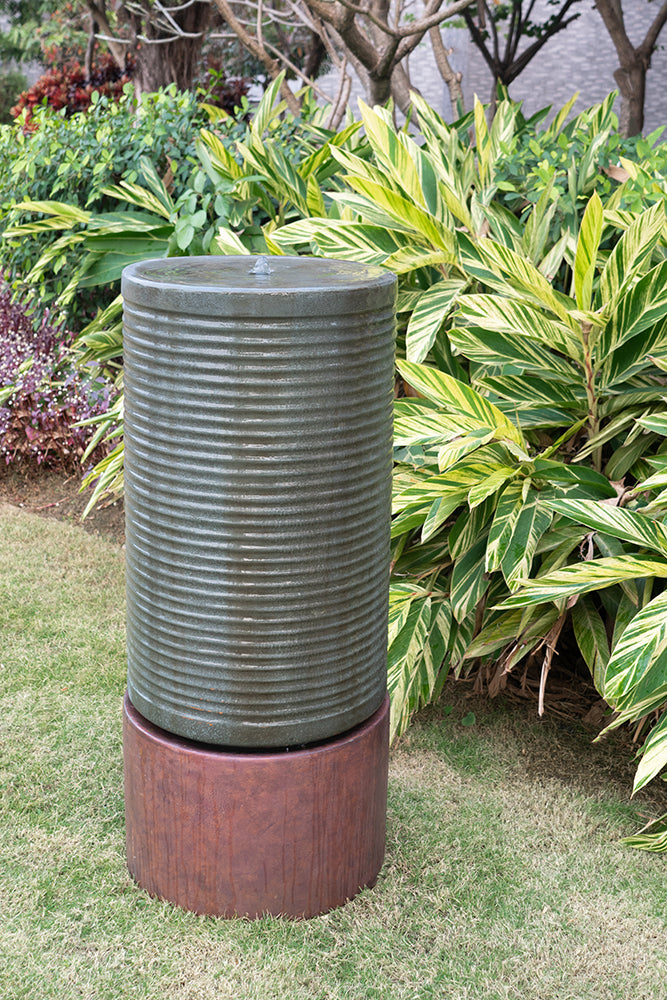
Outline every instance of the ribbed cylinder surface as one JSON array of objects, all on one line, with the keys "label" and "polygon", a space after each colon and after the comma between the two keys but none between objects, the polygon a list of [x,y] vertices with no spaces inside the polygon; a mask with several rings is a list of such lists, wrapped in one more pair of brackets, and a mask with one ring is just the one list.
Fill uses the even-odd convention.
[{"label": "ribbed cylinder surface", "polygon": [[338,735],[370,717],[385,697],[392,396],[394,277],[380,269],[324,259],[271,257],[269,275],[254,257],[207,257],[149,261],[133,265],[124,271],[125,453],[128,617],[128,691],[133,705],[145,718],[169,732],[216,745],[263,748],[298,745]]}]

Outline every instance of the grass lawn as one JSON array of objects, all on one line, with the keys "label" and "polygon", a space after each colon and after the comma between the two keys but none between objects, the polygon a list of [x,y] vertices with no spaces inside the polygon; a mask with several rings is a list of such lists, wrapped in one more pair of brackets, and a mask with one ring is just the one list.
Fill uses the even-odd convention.
[{"label": "grass lawn", "polygon": [[[125,867],[122,786],[121,699],[124,687],[123,551],[72,526],[6,507],[0,508],[0,915],[0,999],[10,1000],[154,998],[158,1000],[414,1000],[449,997],[458,1000],[663,1000],[667,994],[667,894],[665,857],[627,850],[617,842],[661,810],[659,787],[638,801],[628,799],[633,764],[623,740],[590,746],[590,734],[496,703],[486,706],[466,701],[458,688],[445,693],[452,711],[434,710],[418,720],[391,755],[387,859],[377,885],[341,909],[311,921],[227,921],[198,917],[147,897],[131,880]],[[471,726],[460,724],[473,706],[478,720]]]}]

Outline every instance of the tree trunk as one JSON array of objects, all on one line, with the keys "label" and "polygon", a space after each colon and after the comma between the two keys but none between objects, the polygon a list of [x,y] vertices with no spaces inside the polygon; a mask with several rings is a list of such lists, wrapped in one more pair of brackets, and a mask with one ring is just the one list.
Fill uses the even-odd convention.
[{"label": "tree trunk", "polygon": [[449,62],[448,52],[445,48],[442,38],[440,27],[430,28],[429,34],[437,68],[447,86],[454,121],[463,116],[464,110],[464,100],[461,84],[463,74],[454,71]]},{"label": "tree trunk", "polygon": [[136,64],[133,76],[135,87],[138,94],[151,93],[175,83],[179,90],[191,89],[201,58],[201,39],[180,38],[172,42],[159,44],[143,42],[136,52]]},{"label": "tree trunk", "polygon": [[638,57],[631,65],[621,66],[613,73],[622,97],[619,124],[620,131],[624,136],[629,137],[641,134],[644,126],[644,111],[645,91],[647,67],[642,59]]},{"label": "tree trunk", "polygon": [[317,33],[313,31],[310,36],[308,49],[303,71],[305,76],[313,80],[317,77],[323,62],[327,55],[325,46],[323,40]]},{"label": "tree trunk", "polygon": [[180,91],[190,89],[201,61],[201,53],[205,32],[209,22],[211,9],[208,4],[196,3],[182,11],[175,10],[171,16],[184,35],[169,40],[177,31],[147,18],[143,32],[148,40],[139,42],[135,52],[136,64],[134,75],[135,88],[139,94],[154,92],[174,82]]},{"label": "tree trunk", "polygon": [[644,104],[646,75],[650,66],[651,56],[659,35],[667,19],[667,0],[664,1],[640,45],[636,47],[632,45],[625,28],[622,9],[620,0],[596,0],[595,5],[607,29],[619,57],[620,65],[614,74],[621,96],[620,132],[628,137],[642,133],[644,118]]},{"label": "tree trunk", "polygon": [[96,46],[96,34],[99,30],[99,26],[96,20],[90,14],[90,31],[84,59],[84,70],[86,82],[89,83],[92,78],[94,51]]}]

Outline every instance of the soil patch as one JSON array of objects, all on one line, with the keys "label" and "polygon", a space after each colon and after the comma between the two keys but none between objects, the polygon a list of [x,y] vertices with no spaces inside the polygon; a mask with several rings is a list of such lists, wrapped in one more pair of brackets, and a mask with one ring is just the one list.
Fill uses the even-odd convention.
[{"label": "soil patch", "polygon": [[47,469],[37,466],[26,465],[22,466],[0,466],[0,503],[5,503],[25,509],[42,517],[52,518],[78,525],[91,534],[124,546],[125,536],[124,508],[122,499],[92,510],[84,520],[82,516],[92,492],[92,488],[81,491],[82,472],[77,469],[73,473],[55,469]]}]

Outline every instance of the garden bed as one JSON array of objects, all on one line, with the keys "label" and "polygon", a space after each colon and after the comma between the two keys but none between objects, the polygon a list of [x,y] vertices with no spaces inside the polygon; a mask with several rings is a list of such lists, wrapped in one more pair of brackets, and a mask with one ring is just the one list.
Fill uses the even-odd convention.
[{"label": "garden bed", "polygon": [[92,491],[92,487],[81,492],[81,474],[78,469],[74,473],[32,465],[20,467],[0,465],[0,505],[5,504],[16,506],[43,517],[56,519],[79,525],[92,534],[122,545],[125,541],[124,508],[122,500],[118,500],[106,506],[92,510],[84,520],[82,515]]}]

